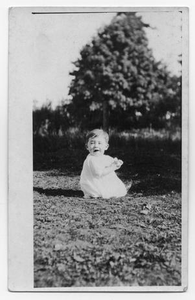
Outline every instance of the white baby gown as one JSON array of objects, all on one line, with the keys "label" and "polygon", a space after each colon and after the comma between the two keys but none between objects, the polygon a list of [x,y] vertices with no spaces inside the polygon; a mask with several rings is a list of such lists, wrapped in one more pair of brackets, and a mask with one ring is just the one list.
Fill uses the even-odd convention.
[{"label": "white baby gown", "polygon": [[118,177],[114,171],[108,174],[103,176],[102,174],[105,167],[109,166],[113,163],[114,159],[109,155],[95,156],[89,154],[84,162],[83,167],[80,178],[80,185],[85,197],[93,197],[95,198],[100,197],[104,198],[119,197],[125,196],[127,193],[126,187],[123,183]]}]

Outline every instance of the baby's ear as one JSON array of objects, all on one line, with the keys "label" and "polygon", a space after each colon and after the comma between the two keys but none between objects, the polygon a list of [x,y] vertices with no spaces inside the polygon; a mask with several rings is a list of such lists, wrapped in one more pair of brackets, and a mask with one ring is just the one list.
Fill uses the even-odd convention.
[{"label": "baby's ear", "polygon": [[106,151],[109,147],[109,144],[106,145]]}]

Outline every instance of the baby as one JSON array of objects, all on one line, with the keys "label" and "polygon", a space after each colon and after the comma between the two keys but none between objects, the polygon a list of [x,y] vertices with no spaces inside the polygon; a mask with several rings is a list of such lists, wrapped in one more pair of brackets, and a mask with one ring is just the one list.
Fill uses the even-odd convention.
[{"label": "baby", "polygon": [[87,138],[86,147],[89,152],[88,156],[84,162],[83,167],[81,174],[80,181],[81,190],[82,190],[84,194],[84,198],[88,198],[90,197],[95,198],[100,197],[104,198],[119,197],[125,196],[127,193],[127,189],[123,183],[118,177],[115,172],[115,170],[119,169],[123,163],[123,161],[104,154],[104,152],[108,149],[109,145],[108,143],[109,139],[108,134],[104,131],[99,129],[95,129],[87,134]]}]

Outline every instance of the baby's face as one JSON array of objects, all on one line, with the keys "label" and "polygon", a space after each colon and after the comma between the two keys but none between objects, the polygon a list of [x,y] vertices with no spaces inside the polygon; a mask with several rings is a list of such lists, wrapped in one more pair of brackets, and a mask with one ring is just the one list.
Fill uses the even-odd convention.
[{"label": "baby's face", "polygon": [[94,156],[100,156],[104,154],[105,150],[109,149],[108,148],[108,144],[105,139],[104,136],[97,136],[99,137],[90,138],[87,144],[87,148],[90,154]]}]

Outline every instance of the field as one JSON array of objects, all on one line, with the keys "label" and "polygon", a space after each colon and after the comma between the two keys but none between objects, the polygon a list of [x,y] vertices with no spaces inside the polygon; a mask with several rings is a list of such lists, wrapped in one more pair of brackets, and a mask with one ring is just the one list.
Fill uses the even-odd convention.
[{"label": "field", "polygon": [[106,200],[102,199],[83,199],[82,193],[79,189],[79,177],[83,161],[87,153],[84,147],[83,137],[76,134],[71,134],[68,139],[64,137],[43,138],[39,137],[34,142],[34,269],[35,287],[113,286],[176,286],[181,285],[181,145],[179,135],[175,133],[170,135],[165,132],[146,132],[140,133],[133,133],[111,134],[110,147],[107,153],[112,156],[120,158],[124,161],[123,167],[117,172],[119,177],[126,183],[133,179],[133,186],[126,197]]}]

